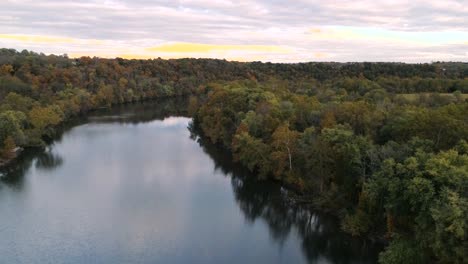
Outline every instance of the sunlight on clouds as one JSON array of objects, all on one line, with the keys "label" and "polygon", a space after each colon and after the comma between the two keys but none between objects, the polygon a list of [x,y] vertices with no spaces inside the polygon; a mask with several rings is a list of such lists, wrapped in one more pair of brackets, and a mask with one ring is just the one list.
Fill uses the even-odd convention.
[{"label": "sunlight on clouds", "polygon": [[69,52],[68,57],[73,58],[87,57],[87,56],[91,57],[110,58],[117,58],[117,57],[125,59],[150,59],[155,58],[155,56],[146,54],[129,54],[123,53],[125,54],[117,53],[70,53]]},{"label": "sunlight on clouds", "polygon": [[[69,57],[75,58],[85,56],[106,58],[143,59],[161,58],[166,59],[195,58],[213,58],[244,62],[255,61],[288,62],[340,60],[335,47],[347,44],[356,46],[375,45],[384,45],[384,47],[420,48],[447,47],[453,45],[464,46],[468,44],[468,33],[460,32],[416,32],[394,31],[375,28],[328,26],[317,26],[313,28],[299,28],[283,32],[283,30],[274,28],[262,31],[250,31],[236,34],[245,38],[240,38],[235,43],[245,43],[246,38],[255,43],[263,44],[265,39],[275,39],[275,43],[288,43],[288,45],[226,45],[206,44],[187,42],[167,42],[158,46],[151,46],[153,41],[145,39],[128,42],[117,40],[80,39],[76,38],[36,35],[0,34],[0,41],[22,47],[59,46],[63,48],[63,53],[68,53]],[[437,56],[444,54],[447,58],[456,59],[467,53],[452,54],[444,48],[437,51]],[[418,52],[420,58],[427,60],[434,59]],[[73,47],[72,52],[66,47]],[[323,49],[323,45],[331,46]],[[157,39],[156,43],[162,41]],[[404,58],[408,59],[408,54]]]},{"label": "sunlight on clouds", "polygon": [[167,58],[213,58],[224,59],[234,61],[253,61],[262,60],[273,61],[278,55],[285,54],[290,54],[295,52],[294,50],[280,46],[262,45],[223,45],[207,44],[183,42],[174,42],[170,43],[166,43],[159,46],[144,48],[144,52],[148,52],[156,57]]},{"label": "sunlight on clouds", "polygon": [[253,51],[258,52],[281,53],[286,53],[293,52],[289,49],[277,46],[248,45],[217,45],[209,44],[189,43],[177,42],[173,43],[164,44],[159,46],[146,48],[147,51],[154,52],[182,53],[208,53],[212,52],[233,51]]},{"label": "sunlight on clouds", "polygon": [[[221,57],[217,54],[210,55],[206,54],[198,56],[189,56],[189,54],[156,55],[149,53],[144,53],[144,51],[141,53],[95,53],[70,53],[67,55],[71,58],[90,57],[111,58],[136,59],[154,59],[158,58],[165,59],[172,59],[195,58],[206,58],[225,59],[228,61],[249,62],[254,61],[274,61],[279,58],[277,54],[266,54],[262,55],[248,54],[239,53],[231,54],[227,54]],[[329,58],[331,56],[329,54],[321,53],[315,53],[311,54],[308,54],[310,58],[321,59]],[[286,58],[293,61],[299,61],[304,60],[304,57],[291,54],[289,55],[283,54],[287,57],[281,57],[282,59]]]},{"label": "sunlight on clouds", "polygon": [[0,40],[6,40],[18,42],[35,43],[69,43],[89,45],[103,45],[104,41],[100,40],[90,39],[79,39],[64,37],[41,36],[39,35],[18,35],[4,34],[0,34]]},{"label": "sunlight on clouds", "polygon": [[[190,56],[177,55],[167,56],[157,56],[146,54],[126,54],[96,53],[72,53],[67,55],[71,58],[77,58],[84,57],[88,56],[93,57],[93,56],[103,58],[117,58],[117,57],[125,59],[153,59],[157,58],[168,59],[178,59],[189,58]],[[226,56],[225,59],[229,61],[237,61],[242,62],[255,61],[271,59],[272,58],[264,55],[252,55],[254,56],[236,57],[232,57]]]},{"label": "sunlight on clouds", "polygon": [[319,59],[324,59],[330,57],[330,54],[326,53],[315,53],[313,54],[314,58]]},{"label": "sunlight on clouds", "polygon": [[41,43],[72,43],[76,42],[76,40],[72,38],[54,37],[45,36],[29,35],[16,35],[0,34],[0,39],[1,39],[24,42]]}]

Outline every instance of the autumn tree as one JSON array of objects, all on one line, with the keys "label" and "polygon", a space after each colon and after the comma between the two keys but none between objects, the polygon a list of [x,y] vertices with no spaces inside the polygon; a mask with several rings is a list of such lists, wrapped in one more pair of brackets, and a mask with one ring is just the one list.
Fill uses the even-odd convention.
[{"label": "autumn tree", "polygon": [[56,125],[60,123],[63,119],[62,118],[63,114],[60,108],[56,105],[50,105],[52,106],[42,107],[34,107],[29,113],[29,119],[34,128],[41,130],[47,127],[47,126]]},{"label": "autumn tree", "polygon": [[3,144],[3,148],[1,152],[2,159],[3,158],[7,160],[15,158],[16,156],[15,150],[16,146],[14,139],[10,136],[9,136],[4,140]]},{"label": "autumn tree", "polygon": [[283,125],[278,127],[275,131],[272,136],[272,145],[274,149],[271,155],[273,160],[276,161],[277,170],[273,172],[277,177],[281,177],[285,170],[289,170],[291,172],[293,169],[293,157],[296,153],[297,149],[297,141],[300,135],[300,133],[294,130],[290,130],[288,125]]}]

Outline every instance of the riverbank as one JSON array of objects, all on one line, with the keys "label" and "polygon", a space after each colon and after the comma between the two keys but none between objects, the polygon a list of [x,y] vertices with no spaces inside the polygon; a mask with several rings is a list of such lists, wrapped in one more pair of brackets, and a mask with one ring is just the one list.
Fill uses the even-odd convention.
[{"label": "riverbank", "polygon": [[351,237],[383,246],[388,244],[388,239],[382,233],[374,232],[370,232],[356,236],[349,233],[342,229],[340,224],[345,216],[345,210],[336,206],[333,200],[326,200],[323,194],[308,191],[300,188],[297,185],[289,183],[286,179],[275,178],[272,174],[266,177],[261,177],[257,169],[251,170],[238,160],[235,160],[232,150],[219,143],[212,143],[210,139],[204,134],[196,117],[189,128],[192,135],[206,151],[210,156],[223,156],[224,160],[217,161],[217,166],[235,168],[243,173],[237,173],[243,174],[254,179],[255,181],[264,182],[265,185],[274,184],[280,187],[281,199],[289,209],[303,208],[309,210],[325,215],[332,218],[336,221],[342,232]]},{"label": "riverbank", "polygon": [[[158,113],[159,109],[169,109],[159,103],[143,107],[139,104],[91,114],[93,118],[77,122],[71,130],[67,128],[43,151],[26,150],[1,179],[0,202],[3,217],[0,223],[3,227],[0,245],[3,260],[13,263],[21,263],[23,259],[45,259],[60,263],[106,262],[125,262],[198,263],[219,263],[228,258],[241,263],[282,263],[286,257],[292,263],[315,263],[319,260],[331,263],[341,263],[352,261],[356,263],[374,263],[380,248],[370,246],[363,241],[351,238],[342,232],[333,217],[298,206],[291,206],[281,199],[281,187],[271,181],[259,181],[252,178],[238,165],[230,162],[230,157],[217,152],[207,152],[191,137],[187,128],[191,118],[182,118],[177,110],[170,115]],[[25,245],[26,249],[19,257],[14,245]],[[202,242],[186,237],[207,237]],[[121,116],[123,119],[107,118]],[[275,262],[279,255],[284,257]],[[122,226],[116,229],[111,226]]]},{"label": "riverbank", "polygon": [[[90,109],[72,115],[65,118],[60,122],[54,125],[49,126],[41,132],[41,141],[34,140],[30,145],[23,145],[15,149],[15,155],[8,159],[0,158],[0,168],[5,167],[14,162],[23,151],[26,151],[31,148],[40,148],[45,146],[49,142],[62,133],[64,129],[74,126],[78,122],[82,122],[88,118],[92,114],[112,109],[134,105],[135,106],[148,104],[152,107],[154,103],[170,100],[182,101],[183,107],[179,108],[186,110],[188,104],[187,101],[190,95],[182,95],[178,96],[168,96],[142,99],[138,101],[134,101],[126,102],[105,106],[100,105]],[[167,109],[162,107],[161,112]]]},{"label": "riverbank", "polygon": [[11,158],[0,158],[0,168],[6,166],[12,162],[23,152],[24,148],[21,147],[17,147],[13,149],[10,154]]}]

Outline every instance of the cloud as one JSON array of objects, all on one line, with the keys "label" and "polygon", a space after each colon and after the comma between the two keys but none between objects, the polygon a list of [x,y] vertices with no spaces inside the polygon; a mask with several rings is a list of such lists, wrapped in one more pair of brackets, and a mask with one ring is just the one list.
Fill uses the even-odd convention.
[{"label": "cloud", "polygon": [[399,43],[427,45],[432,45],[451,44],[462,43],[468,39],[468,32],[443,31],[437,32],[415,32],[388,30],[371,27],[364,28],[360,27],[326,27],[322,29],[311,28],[308,32],[313,39],[332,40],[349,40],[372,41],[379,41],[389,43]]},{"label": "cloud", "polygon": [[4,34],[0,34],[0,40],[20,42],[35,43],[74,43],[81,44],[98,45],[102,45],[104,41],[92,39],[77,39],[65,37],[42,36],[36,35],[18,35]]},{"label": "cloud", "polygon": [[71,43],[75,42],[75,40],[71,38],[52,37],[46,36],[36,36],[20,35],[16,35],[0,34],[0,39],[5,40],[10,40],[22,42],[43,43]]},{"label": "cloud", "polygon": [[280,62],[290,62],[316,60],[363,61],[399,60],[417,62],[436,60],[455,60],[468,61],[465,45],[459,45],[468,41],[468,8],[465,1],[449,0],[445,1],[431,0],[384,0],[380,1],[362,0],[323,1],[315,0],[299,0],[290,2],[286,5],[282,1],[224,0],[156,0],[77,0],[73,1],[55,0],[5,0],[2,4],[2,13],[0,17],[0,32],[4,37],[0,37],[0,46],[21,49],[25,48],[47,53],[62,53],[112,57],[121,56],[140,58],[163,57],[213,57],[230,59],[257,60]]},{"label": "cloud", "polygon": [[273,46],[251,45],[216,45],[210,44],[188,43],[170,43],[168,44],[164,44],[159,46],[146,48],[147,51],[156,52],[182,53],[207,53],[219,51],[255,51],[275,53],[287,53],[292,51],[283,47]]}]

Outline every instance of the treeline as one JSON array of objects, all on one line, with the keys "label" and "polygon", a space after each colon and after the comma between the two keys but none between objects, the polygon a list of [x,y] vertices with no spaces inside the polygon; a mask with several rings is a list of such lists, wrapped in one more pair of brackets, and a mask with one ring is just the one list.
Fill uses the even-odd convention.
[{"label": "treeline", "polygon": [[218,79],[231,80],[248,77],[247,71],[237,71],[232,69],[234,64],[219,60],[139,60],[105,59],[85,57],[77,59],[71,59],[64,55],[60,56],[39,54],[25,50],[21,52],[9,49],[0,49],[0,164],[5,160],[10,160],[15,157],[15,150],[17,146],[40,146],[44,144],[43,138],[53,135],[58,124],[74,116],[86,113],[90,110],[111,105],[157,98],[192,95],[199,84]]},{"label": "treeline", "polygon": [[336,96],[320,102],[317,97],[291,92],[286,85],[282,86],[277,83],[263,83],[247,80],[241,81],[209,84],[200,89],[202,96],[190,98],[190,108],[195,114],[195,123],[212,142],[232,151],[236,160],[261,177],[275,179],[295,188],[316,207],[332,212],[340,216],[343,230],[355,236],[368,236],[392,241],[380,257],[381,263],[464,263],[468,261],[467,243],[468,221],[468,105],[464,100],[435,104],[403,103],[388,95],[378,96]]},{"label": "treeline", "polygon": [[259,72],[264,74],[280,76],[286,79],[290,77],[298,78],[297,77],[306,75],[319,80],[323,80],[347,77],[363,77],[372,80],[382,77],[394,76],[400,78],[410,78],[414,77],[427,78],[441,78],[462,79],[468,76],[468,63],[437,62],[428,64],[387,63],[353,62],[347,63],[325,62],[315,62],[288,64],[276,63],[271,63],[251,62],[250,65]]}]

